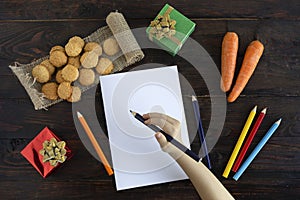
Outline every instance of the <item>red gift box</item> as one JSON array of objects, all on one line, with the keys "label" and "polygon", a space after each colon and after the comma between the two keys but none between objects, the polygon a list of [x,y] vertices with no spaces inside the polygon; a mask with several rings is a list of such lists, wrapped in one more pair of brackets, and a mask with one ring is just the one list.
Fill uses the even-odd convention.
[{"label": "red gift box", "polygon": [[[60,140],[52,131],[47,128],[49,127],[45,127],[25,148],[21,151],[21,153],[33,166],[41,175],[45,178],[55,169],[59,167],[62,164],[58,162],[57,166],[51,166],[49,162],[43,162],[43,157],[39,152],[43,147],[43,142],[48,139],[48,142],[51,138],[55,138],[59,143]],[[67,160],[72,156],[71,150],[66,146],[65,145]]]}]

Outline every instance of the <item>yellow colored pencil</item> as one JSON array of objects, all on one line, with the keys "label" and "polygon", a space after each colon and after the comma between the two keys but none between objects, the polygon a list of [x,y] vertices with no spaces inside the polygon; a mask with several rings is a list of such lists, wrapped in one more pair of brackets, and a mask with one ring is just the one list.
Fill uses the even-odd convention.
[{"label": "yellow colored pencil", "polygon": [[101,160],[109,176],[113,174],[114,173],[111,167],[99,145],[94,136],[85,119],[81,113],[77,111],[77,115],[79,120],[83,127],[91,142],[93,146],[96,151],[97,154]]},{"label": "yellow colored pencil", "polygon": [[257,108],[257,106],[255,106],[251,111],[249,115],[242,131],[240,135],[232,153],[224,171],[222,176],[226,178],[228,178],[228,176],[230,172],[236,158],[244,140],[250,127],[253,120],[255,116]]}]

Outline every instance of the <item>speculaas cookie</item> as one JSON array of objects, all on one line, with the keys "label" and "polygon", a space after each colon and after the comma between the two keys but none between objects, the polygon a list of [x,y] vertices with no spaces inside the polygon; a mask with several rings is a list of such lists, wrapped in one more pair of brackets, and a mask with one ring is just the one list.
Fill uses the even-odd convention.
[{"label": "speculaas cookie", "polygon": [[79,76],[79,72],[77,68],[72,65],[68,64],[62,69],[61,74],[62,78],[67,81],[69,82],[73,82],[73,81],[77,80],[78,76]]},{"label": "speculaas cookie", "polygon": [[105,53],[106,54],[110,56],[112,56],[119,52],[120,50],[119,46],[117,42],[114,38],[111,37],[111,38],[106,39],[103,44],[103,49]]},{"label": "speculaas cookie", "polygon": [[77,68],[78,69],[79,69],[81,65],[80,62],[80,56],[75,56],[77,57],[69,57],[68,60],[68,64],[70,64]]},{"label": "speculaas cookie", "polygon": [[68,42],[65,46],[65,50],[67,55],[70,56],[74,57],[78,56],[81,52],[83,48],[85,43],[83,39],[78,36],[73,36],[75,37],[70,38]]},{"label": "speculaas cookie", "polygon": [[110,74],[112,71],[114,67],[114,66],[110,59],[102,57],[103,58],[100,58],[98,63],[96,67],[96,70],[99,74],[103,75]]},{"label": "speculaas cookie", "polygon": [[55,71],[55,67],[50,63],[49,59],[47,59],[43,61],[42,60],[41,65],[44,65],[46,67],[50,74],[50,77]]},{"label": "speculaas cookie", "polygon": [[82,55],[80,59],[81,64],[84,68],[88,68],[87,69],[96,67],[96,66],[98,62],[98,55],[95,53],[91,51],[92,52],[86,52]]},{"label": "speculaas cookie", "polygon": [[58,70],[56,74],[56,78],[55,76],[56,80],[57,83],[61,83],[65,81],[67,81],[63,79],[62,74],[62,70]]},{"label": "speculaas cookie", "polygon": [[35,66],[32,70],[32,76],[35,78],[37,82],[41,83],[45,83],[49,81],[51,77],[49,72],[45,66],[43,65],[39,65]]},{"label": "speculaas cookie", "polygon": [[54,100],[58,99],[57,88],[58,88],[58,84],[54,82],[47,82],[49,83],[45,83],[42,87],[42,89],[41,89],[43,94],[44,94],[46,98],[50,100]]},{"label": "speculaas cookie", "polygon": [[57,91],[58,96],[62,99],[67,99],[71,96],[72,92],[72,87],[70,83],[71,82],[63,82],[59,84]]},{"label": "speculaas cookie", "polygon": [[62,51],[58,50],[54,50],[56,51],[52,51],[50,54],[49,61],[50,59],[51,64],[55,66],[56,67],[61,67],[65,65],[67,63],[68,59],[67,55]]},{"label": "speculaas cookie", "polygon": [[79,83],[84,86],[88,86],[93,84],[95,80],[95,74],[93,70],[91,69],[86,69],[82,68],[84,69],[80,69],[79,74]]},{"label": "speculaas cookie", "polygon": [[57,46],[53,46],[50,51],[49,53],[50,55],[53,51],[57,50],[60,51],[65,52],[65,51],[64,47],[63,47],[59,45],[55,45]]},{"label": "speculaas cookie", "polygon": [[78,102],[81,98],[81,92],[80,88],[76,86],[72,86],[72,92],[71,96],[66,100],[69,102]]},{"label": "speculaas cookie", "polygon": [[91,52],[91,51],[95,53],[99,56],[103,55],[102,54],[102,48],[100,44],[95,42],[90,42],[86,43],[86,44],[84,48],[84,51],[87,52]]}]

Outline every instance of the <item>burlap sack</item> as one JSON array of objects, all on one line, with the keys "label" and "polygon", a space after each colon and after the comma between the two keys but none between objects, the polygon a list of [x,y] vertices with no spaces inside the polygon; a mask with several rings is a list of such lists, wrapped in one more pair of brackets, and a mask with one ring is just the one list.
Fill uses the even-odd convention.
[{"label": "burlap sack", "polygon": [[[104,40],[112,36],[116,38],[121,50],[117,55],[109,58],[113,60],[114,67],[113,72],[121,71],[126,67],[139,61],[143,59],[144,55],[130,29],[124,17],[121,13],[116,12],[112,12],[107,16],[106,21],[108,25],[100,28],[84,39],[85,42],[97,42],[101,44],[105,41]],[[32,68],[50,56],[46,56],[28,64],[21,64],[17,63],[9,66],[13,72],[17,77],[29,95],[36,110],[45,109],[50,106],[64,100],[60,99],[54,101],[46,99],[41,91],[42,84],[35,81],[31,74]],[[99,79],[95,78],[94,84],[89,86],[83,86],[78,83],[73,83],[80,88],[82,92],[83,92],[93,87],[99,83]]]}]

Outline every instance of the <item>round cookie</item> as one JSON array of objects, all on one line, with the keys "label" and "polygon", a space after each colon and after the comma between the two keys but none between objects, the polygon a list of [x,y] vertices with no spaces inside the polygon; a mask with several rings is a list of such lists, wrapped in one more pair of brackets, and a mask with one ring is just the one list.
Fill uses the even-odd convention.
[{"label": "round cookie", "polygon": [[39,65],[35,66],[32,70],[32,75],[36,80],[36,81],[40,83],[44,83],[49,81],[51,77],[49,72],[45,66],[43,65]]},{"label": "round cookie", "polygon": [[49,53],[50,55],[53,51],[57,50],[60,51],[65,52],[65,51],[64,47],[63,47],[59,45],[55,45],[57,46],[53,46],[50,51]]},{"label": "round cookie", "polygon": [[67,65],[62,69],[61,74],[62,78],[65,80],[69,82],[73,82],[73,81],[77,80],[77,79],[79,75],[78,69],[72,65],[69,64]]},{"label": "round cookie", "polygon": [[70,83],[71,82],[64,82],[60,83],[60,84],[57,89],[57,93],[60,98],[63,99],[67,99],[71,96],[72,92],[72,87]]},{"label": "round cookie", "polygon": [[68,60],[68,64],[70,64],[77,68],[78,69],[79,69],[81,65],[80,62],[80,56],[75,56],[77,57],[69,57]]},{"label": "round cookie", "polygon": [[50,100],[54,100],[58,99],[57,89],[58,87],[57,83],[53,82],[48,82],[50,83],[47,83],[43,85],[41,91],[42,89],[42,93],[46,96],[45,97]]},{"label": "round cookie", "polygon": [[70,56],[74,57],[78,56],[81,52],[83,48],[85,43],[84,44],[84,40],[77,36],[73,36],[75,37],[70,38],[68,42],[65,46],[65,50],[67,55]]},{"label": "round cookie", "polygon": [[55,67],[50,63],[49,59],[44,60],[42,63],[41,61],[41,65],[44,65],[46,67],[50,74],[50,77],[55,71]]},{"label": "round cookie", "polygon": [[86,52],[82,55],[80,59],[81,65],[85,68],[93,68],[97,65],[98,61],[98,55],[92,51],[90,52]]},{"label": "round cookie", "polygon": [[84,51],[88,52],[92,52],[91,51],[95,53],[99,56],[103,55],[102,54],[102,49],[101,45],[95,42],[89,42],[85,45],[84,50]]},{"label": "round cookie", "polygon": [[103,49],[106,54],[110,56],[112,56],[119,52],[120,49],[118,44],[116,40],[113,38],[109,38],[105,40],[103,44]]},{"label": "round cookie", "polygon": [[59,83],[65,82],[66,80],[65,81],[63,77],[62,76],[62,70],[58,70],[60,71],[57,71],[56,76],[56,82]]},{"label": "round cookie", "polygon": [[52,65],[54,65],[56,67],[61,67],[67,63],[68,59],[68,58],[64,52],[59,50],[54,50],[56,51],[52,51],[52,53],[50,55],[49,59]]},{"label": "round cookie", "polygon": [[93,70],[91,69],[81,69],[79,73],[79,83],[84,86],[88,86],[94,83],[95,78],[95,74]]},{"label": "round cookie", "polygon": [[96,67],[96,71],[100,74],[103,75],[110,74],[112,71],[114,67],[114,66],[110,59],[106,58],[102,57],[104,58],[100,58],[98,63]]},{"label": "round cookie", "polygon": [[78,102],[81,98],[81,91],[79,87],[73,86],[72,87],[72,94],[67,100],[67,101],[72,102]]},{"label": "round cookie", "polygon": [[74,43],[76,43],[81,44],[79,45],[83,48],[85,44],[84,40],[80,37],[78,36],[74,36],[68,40],[70,41],[68,42]]}]

